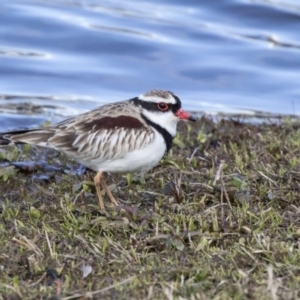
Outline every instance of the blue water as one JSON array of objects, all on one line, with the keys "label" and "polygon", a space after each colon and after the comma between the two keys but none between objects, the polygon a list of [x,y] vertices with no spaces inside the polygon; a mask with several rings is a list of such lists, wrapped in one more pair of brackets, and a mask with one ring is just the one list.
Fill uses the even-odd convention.
[{"label": "blue water", "polygon": [[154,88],[168,89],[179,95],[186,109],[208,113],[223,112],[227,113],[242,112],[250,113],[255,110],[279,114],[300,114],[300,0],[184,0],[119,1],[73,0],[30,0],[1,0],[0,5],[0,131],[22,127],[36,126],[46,121],[55,122],[78,113],[91,109],[104,103],[130,98]]}]

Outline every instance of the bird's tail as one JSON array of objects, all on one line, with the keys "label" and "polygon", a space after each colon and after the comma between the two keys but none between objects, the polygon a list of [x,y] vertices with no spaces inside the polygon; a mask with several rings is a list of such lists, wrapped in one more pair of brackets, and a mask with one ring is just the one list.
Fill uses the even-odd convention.
[{"label": "bird's tail", "polygon": [[4,146],[9,144],[10,142],[10,141],[6,139],[1,135],[0,136],[0,146]]},{"label": "bird's tail", "polygon": [[46,146],[48,140],[52,135],[53,137],[53,130],[50,130],[46,128],[45,129],[41,128],[42,129],[35,129],[23,130],[0,133],[0,147],[5,146],[11,144],[22,144],[26,143],[35,145]]}]

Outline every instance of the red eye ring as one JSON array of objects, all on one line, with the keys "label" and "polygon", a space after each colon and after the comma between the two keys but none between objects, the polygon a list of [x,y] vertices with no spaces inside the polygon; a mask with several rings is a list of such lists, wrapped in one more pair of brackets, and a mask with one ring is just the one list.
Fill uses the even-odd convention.
[{"label": "red eye ring", "polygon": [[169,109],[169,105],[167,103],[161,102],[162,103],[158,103],[157,106],[159,110],[163,111],[167,111]]}]

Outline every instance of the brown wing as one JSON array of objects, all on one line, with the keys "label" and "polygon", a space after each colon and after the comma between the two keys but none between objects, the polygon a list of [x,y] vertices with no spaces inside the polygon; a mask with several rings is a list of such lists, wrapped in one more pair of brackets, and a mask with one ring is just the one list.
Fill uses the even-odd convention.
[{"label": "brown wing", "polygon": [[66,131],[65,124],[60,128],[57,129],[55,135],[48,140],[48,144],[57,149],[66,153],[66,154],[81,160],[88,160],[95,159],[99,162],[103,160],[109,160],[123,157],[128,153],[134,150],[143,148],[153,140],[154,136],[154,132],[146,126],[143,122],[136,118],[129,116],[118,116],[114,117],[106,116],[105,117],[82,123],[77,123],[73,128],[69,127]]},{"label": "brown wing", "polygon": [[6,145],[10,142],[17,143],[25,143],[54,148],[80,161],[90,161],[95,158],[98,162],[102,160],[114,159],[122,157],[135,149],[139,149],[143,148],[154,139],[154,133],[140,116],[140,109],[132,106],[128,101],[124,101],[104,106],[61,122],[48,128],[10,132],[2,134],[0,140],[0,144]]}]

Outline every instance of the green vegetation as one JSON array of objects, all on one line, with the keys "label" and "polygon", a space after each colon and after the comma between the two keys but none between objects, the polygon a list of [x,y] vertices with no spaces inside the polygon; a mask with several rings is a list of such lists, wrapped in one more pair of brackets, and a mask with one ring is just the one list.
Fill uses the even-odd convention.
[{"label": "green vegetation", "polygon": [[[146,175],[145,180],[133,176],[107,175],[107,182],[121,205],[115,210],[105,196],[107,212],[100,213],[92,180],[93,172],[80,173],[77,164],[54,151],[25,146],[19,151],[17,147],[7,147],[0,150],[0,299],[215,299],[300,299],[300,129],[300,120],[286,120],[279,123],[247,124],[229,120],[223,120],[215,123],[204,117],[196,125],[181,124],[172,151],[159,165]],[[7,161],[26,161],[31,163],[14,165]]]}]

